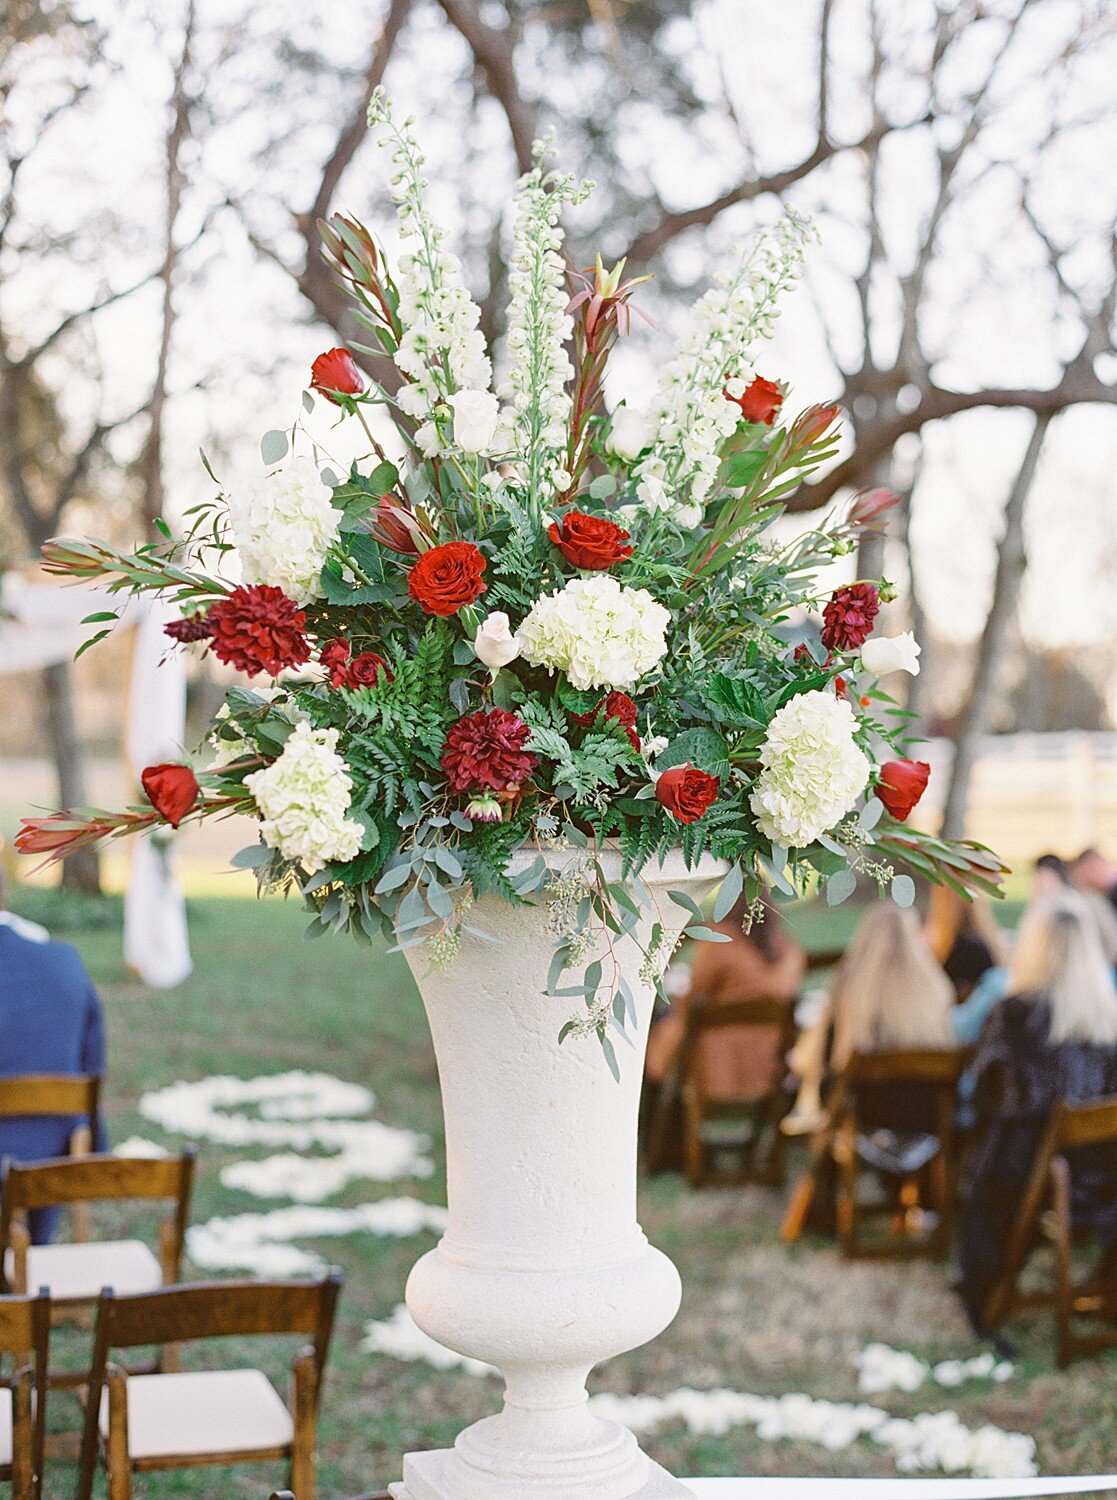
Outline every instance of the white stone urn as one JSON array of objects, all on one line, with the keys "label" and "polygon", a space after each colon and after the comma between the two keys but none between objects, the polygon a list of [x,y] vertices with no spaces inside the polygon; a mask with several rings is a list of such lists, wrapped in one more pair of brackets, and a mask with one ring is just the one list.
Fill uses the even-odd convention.
[{"label": "white stone urn", "polygon": [[[430,972],[421,946],[407,953],[429,1017],[440,1078],[446,1133],[449,1223],[440,1244],[417,1263],[408,1279],[406,1303],[418,1326],[444,1346],[496,1366],[505,1378],[504,1409],[461,1432],[452,1449],[407,1455],[398,1500],[654,1500],[690,1496],[687,1489],[644,1455],[629,1430],[589,1413],[585,1381],[594,1365],[652,1340],[673,1320],[682,1288],[675,1266],[646,1240],[636,1218],[637,1116],[654,989],[638,979],[643,955],[630,939],[616,943],[616,959],[634,994],[639,1024],[631,1048],[613,1032],[621,1076],[616,1082],[594,1037],[557,1042],[560,1029],[581,1001],[545,996],[553,946],[546,904],[517,906],[487,898],[474,907],[469,922],[500,941],[493,943],[464,934],[460,954],[448,972]],[[644,944],[657,917],[672,936],[683,927],[687,914],[667,896],[667,889],[684,889],[698,901],[725,872],[713,859],[688,872],[679,852],[641,874],[657,906],[640,927]],[[620,855],[609,850],[600,856],[610,883],[620,878]]]}]

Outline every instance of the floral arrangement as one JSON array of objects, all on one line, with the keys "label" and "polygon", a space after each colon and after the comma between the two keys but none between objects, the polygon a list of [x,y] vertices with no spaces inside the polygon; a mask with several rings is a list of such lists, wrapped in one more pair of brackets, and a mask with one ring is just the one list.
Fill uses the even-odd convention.
[{"label": "floral arrangement", "polygon": [[[590,190],[548,167],[544,142],[516,192],[504,377],[496,390],[476,306],[424,198],[423,159],[410,128],[378,94],[369,113],[390,152],[403,253],[393,274],[379,243],[357,220],[337,215],[321,225],[325,253],[350,291],[369,342],[354,346],[377,380],[340,347],[315,359],[304,408],[320,398],[361,428],[362,459],[340,474],[297,422],[262,439],[263,473],[191,511],[186,532],[124,552],[97,541],[58,539],[43,548],[48,569],[114,591],[159,593],[182,610],[166,631],[177,648],[207,651],[251,681],[231,688],[198,760],[144,771],[145,803],[120,814],[88,809],[26,820],[17,847],[57,858],[88,844],[189,819],[247,813],[259,820],[259,842],[236,857],[266,889],[298,887],[313,915],[312,934],[343,930],[424,950],[434,966],[450,963],[479,897],[549,902],[556,945],[550,990],[585,1002],[562,1034],[597,1035],[615,1067],[609,1032],[632,1016],[632,998],[607,961],[613,936],[635,934],[647,893],[639,871],[677,846],[692,864],[708,853],[731,862],[713,912],[719,921],[744,893],[753,913],[764,885],[786,900],[820,881],[836,902],[867,872],[904,904],[915,896],[908,870],[964,891],[996,889],[1003,866],[981,845],[945,843],[905,824],[927,783],[928,766],[906,756],[905,716],[877,679],[919,667],[914,639],[873,635],[887,584],[862,580],[820,597],[814,578],[895,500],[883,491],[859,496],[802,536],[779,544],[770,531],[784,498],[836,451],[838,408],[816,405],[786,420],[787,387],[756,373],[754,360],[799,269],[811,228],[791,213],[755,241],[696,304],[691,325],[647,410],[604,406],[606,361],[631,322],[638,282],[602,265],[573,270],[563,257],[562,212]],[[645,948],[647,977],[658,982],[671,945],[658,922]],[[676,894],[692,935],[715,938],[689,897]],[[615,840],[626,876],[609,881],[598,853]],[[576,849],[556,870],[549,849]],[[106,610],[90,643],[113,627]]]}]

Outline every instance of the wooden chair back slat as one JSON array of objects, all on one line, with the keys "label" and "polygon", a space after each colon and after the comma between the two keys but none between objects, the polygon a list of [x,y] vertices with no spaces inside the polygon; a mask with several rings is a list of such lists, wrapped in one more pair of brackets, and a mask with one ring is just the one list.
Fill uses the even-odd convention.
[{"label": "wooden chair back slat", "polygon": [[[13,1391],[13,1466],[10,1470],[14,1497],[26,1492],[38,1499],[41,1493],[48,1383],[48,1355],[51,1309],[50,1298],[44,1292],[32,1297],[0,1296],[0,1352],[13,1356],[17,1367],[11,1381],[5,1382]],[[20,1428],[18,1382],[27,1380],[26,1373],[20,1374],[20,1365],[25,1371],[29,1365],[31,1373],[31,1397],[22,1419],[27,1425]],[[29,1429],[31,1454],[19,1454],[18,1445],[26,1439]],[[21,1491],[17,1468],[21,1468],[28,1483]]]},{"label": "wooden chair back slat", "polygon": [[0,1078],[0,1118],[35,1116],[85,1116],[92,1125],[97,1113],[101,1079],[95,1075],[47,1075],[43,1074]]},{"label": "wooden chair back slat", "polygon": [[1117,1098],[1107,1098],[1093,1103],[1073,1106],[1061,1106],[1053,1120],[1054,1131],[1053,1150],[1060,1151],[1090,1145],[1117,1141]]},{"label": "wooden chair back slat", "polygon": [[316,1335],[335,1304],[341,1279],[335,1274],[321,1280],[272,1282],[244,1281],[187,1284],[138,1295],[116,1297],[107,1289],[99,1302],[98,1323],[107,1351],[151,1344],[179,1343],[217,1337],[291,1334]]},{"label": "wooden chair back slat", "polygon": [[61,1158],[35,1163],[11,1163],[6,1172],[3,1190],[4,1209],[8,1213],[70,1203],[118,1200],[178,1200],[189,1193],[196,1155],[191,1149],[179,1156],[159,1159],[123,1158],[102,1154],[75,1159]]},{"label": "wooden chair back slat", "polygon": [[972,1054],[961,1049],[917,1050],[906,1049],[857,1053],[851,1057],[845,1071],[848,1088],[875,1083],[919,1083],[950,1090],[955,1088]]},{"label": "wooden chair back slat", "polygon": [[34,1297],[14,1296],[0,1296],[0,1353],[11,1355],[26,1355],[34,1352],[41,1346],[45,1358],[50,1322],[50,1299],[44,1293]]},{"label": "wooden chair back slat", "polygon": [[794,1010],[794,1001],[786,998],[772,998],[762,997],[723,1002],[701,1001],[692,1006],[688,1014],[688,1028],[693,1035],[729,1026],[753,1027],[764,1026],[783,1027]]}]

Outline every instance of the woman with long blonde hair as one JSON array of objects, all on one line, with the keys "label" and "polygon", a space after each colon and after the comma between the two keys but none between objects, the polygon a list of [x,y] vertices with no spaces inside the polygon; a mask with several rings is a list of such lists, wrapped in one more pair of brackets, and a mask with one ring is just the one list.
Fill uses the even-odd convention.
[{"label": "woman with long blonde hair", "polygon": [[932,887],[924,931],[933,953],[951,981],[959,997],[965,997],[988,970],[1004,963],[1007,947],[1004,935],[994,918],[989,901],[979,895],[971,899],[945,885]]},{"label": "woman with long blonde hair", "polygon": [[[1036,900],[1024,918],[1009,973],[1008,994],[989,1014],[974,1067],[986,1107],[979,1109],[979,1138],[967,1184],[960,1230],[961,1294],[975,1330],[982,1332],[985,1304],[1002,1266],[1008,1236],[1052,1109],[1059,1103],[1082,1104],[1117,1095],[1117,990],[1093,913],[1084,897],[1068,889]],[[1110,1247],[1117,1246],[1117,1162],[1104,1147],[1084,1149],[1072,1164],[1072,1212],[1076,1228],[1094,1230]]]},{"label": "woman with long blonde hair", "polygon": [[855,1052],[950,1049],[955,1045],[949,1019],[956,993],[929,946],[914,911],[884,899],[868,909],[840,963],[824,1009],[811,1029],[804,1033],[792,1055],[792,1066],[803,1082],[789,1128],[810,1126],[817,1121],[825,1077],[839,1074]]}]

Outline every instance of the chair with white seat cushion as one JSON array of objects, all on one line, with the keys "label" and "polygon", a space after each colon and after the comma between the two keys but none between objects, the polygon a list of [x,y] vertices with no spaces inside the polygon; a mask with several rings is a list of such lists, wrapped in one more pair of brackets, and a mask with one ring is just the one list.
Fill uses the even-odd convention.
[{"label": "chair with white seat cushion", "polygon": [[[133,1473],[188,1467],[288,1459],[294,1500],[315,1500],[315,1449],[318,1406],[341,1277],[335,1272],[317,1281],[221,1282],[180,1286],[123,1297],[106,1288],[99,1300],[81,1460],[78,1500],[90,1500],[98,1460],[107,1469],[110,1500],[131,1500]],[[131,1374],[111,1360],[114,1352],[152,1344],[172,1345],[228,1337],[292,1335],[306,1335],[311,1343],[294,1359],[290,1406],[286,1405],[265,1375],[256,1369]]]},{"label": "chair with white seat cushion", "polygon": [[[20,1293],[42,1287],[50,1294],[54,1322],[87,1320],[103,1288],[110,1285],[129,1294],[153,1291],[178,1280],[188,1220],[196,1154],[189,1150],[178,1157],[158,1159],[120,1158],[109,1155],[91,1155],[80,1159],[60,1158],[44,1162],[8,1165],[0,1194],[0,1289]],[[123,1201],[170,1204],[170,1212],[160,1226],[158,1254],[139,1239],[99,1240],[80,1238],[65,1244],[30,1245],[26,1216],[34,1210],[54,1205],[82,1206]],[[80,1387],[86,1383],[85,1371],[52,1374],[51,1386]],[[158,1368],[170,1368],[174,1352],[162,1351]]]},{"label": "chair with white seat cushion", "polygon": [[49,1298],[43,1295],[36,1297],[0,1297],[0,1354],[11,1355],[16,1368],[7,1381],[0,1381],[0,1480],[11,1480],[12,1500],[39,1500],[41,1489],[50,1308]]}]

